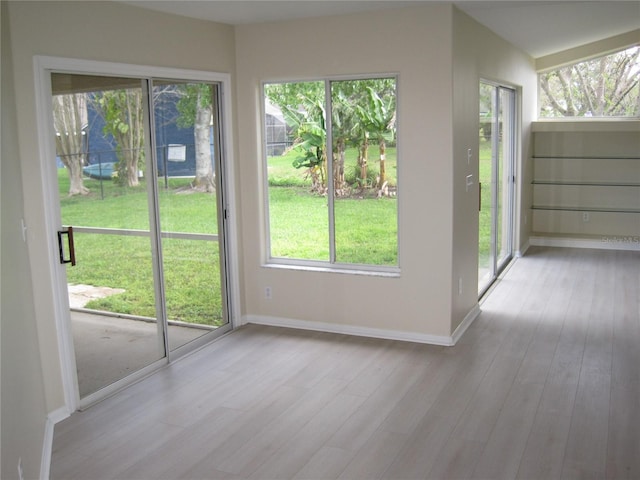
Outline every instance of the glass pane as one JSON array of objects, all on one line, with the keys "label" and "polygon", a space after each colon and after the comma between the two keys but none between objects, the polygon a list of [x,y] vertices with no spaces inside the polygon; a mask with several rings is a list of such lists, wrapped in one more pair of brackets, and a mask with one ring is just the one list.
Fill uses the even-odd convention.
[{"label": "glass pane", "polygon": [[326,191],[327,173],[324,88],[324,82],[294,82],[290,83],[266,84],[264,88],[265,112],[265,142],[269,216],[270,248],[270,257],[325,261],[329,261],[329,230]]},{"label": "glass pane", "polygon": [[333,173],[335,198],[334,205],[336,262],[387,266],[398,264],[397,221],[396,89],[396,78],[336,81],[331,82]]},{"label": "glass pane", "polygon": [[76,233],[74,240],[76,250],[77,266],[68,269],[69,292],[72,324],[79,390],[81,398],[95,392],[164,357],[164,348],[155,318],[155,305],[151,259],[150,241],[148,237]]},{"label": "glass pane", "polygon": [[164,282],[167,315],[170,327],[169,336],[172,350],[220,326],[223,322],[221,275],[218,236],[218,216],[215,159],[218,148],[215,144],[215,132],[219,127],[214,120],[216,85],[204,83],[155,82],[153,88],[160,219]]},{"label": "glass pane", "polygon": [[481,187],[481,193],[479,219],[478,262],[478,287],[480,292],[487,287],[493,278],[493,273],[491,253],[492,235],[492,205],[493,191],[492,187],[494,150],[493,139],[495,120],[495,86],[481,83],[479,92],[480,102],[479,156],[479,180]]},{"label": "glass pane", "polygon": [[637,79],[640,68],[640,46],[636,45],[621,51],[559,68],[539,74],[539,117],[574,117],[591,118],[614,117],[640,117],[640,83]]},{"label": "glass pane", "polygon": [[497,206],[496,250],[497,256],[496,258],[498,269],[510,258],[512,251],[511,245],[510,220],[511,212],[510,205],[512,178],[513,173],[511,169],[513,153],[513,142],[514,134],[513,130],[514,92],[504,88],[500,88],[500,135],[498,152],[499,156],[497,170],[498,177],[497,182],[498,193],[497,198]]},{"label": "glass pane", "polygon": [[76,266],[67,268],[68,290],[80,396],[84,398],[165,356],[162,328],[156,321],[156,311],[151,238],[145,162],[142,82],[136,79],[61,74],[52,74],[52,100],[56,145],[60,210],[63,224],[74,226]]}]

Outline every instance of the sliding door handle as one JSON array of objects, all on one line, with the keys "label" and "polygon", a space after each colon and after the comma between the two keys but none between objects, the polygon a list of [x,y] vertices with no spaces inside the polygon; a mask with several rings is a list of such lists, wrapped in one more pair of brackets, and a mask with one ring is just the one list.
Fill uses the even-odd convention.
[{"label": "sliding door handle", "polygon": [[[61,230],[57,232],[58,238],[59,253],[60,263],[65,264],[70,263],[72,267],[76,265],[75,254],[74,242],[73,237],[73,228],[74,227],[70,226],[65,229]],[[67,260],[65,257],[65,251],[62,238],[63,234],[67,236],[67,240],[69,257]]]},{"label": "sliding door handle", "polygon": [[481,211],[482,205],[482,186],[481,182],[478,183],[479,191],[479,211]]}]

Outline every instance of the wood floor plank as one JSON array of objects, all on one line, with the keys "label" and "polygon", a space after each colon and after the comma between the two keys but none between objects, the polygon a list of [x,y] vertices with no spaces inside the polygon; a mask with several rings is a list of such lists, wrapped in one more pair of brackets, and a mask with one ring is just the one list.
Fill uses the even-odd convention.
[{"label": "wood floor plank", "polygon": [[253,325],[245,326],[92,407],[76,414],[55,426],[51,471],[51,479],[193,480],[382,478],[386,479],[451,478],[581,478],[640,479],[640,298],[640,252],[531,247],[525,256],[515,262],[482,302],[482,312],[454,348]]},{"label": "wood floor plank", "polygon": [[354,452],[335,447],[323,446],[316,452],[293,478],[296,480],[321,480],[337,478],[346,467],[355,455]]},{"label": "wood floor plank", "polygon": [[509,479],[516,478],[522,456],[534,422],[543,387],[542,385],[533,383],[525,384],[515,383],[510,391],[504,406],[496,422],[473,474],[475,478]]},{"label": "wood floor plank", "polygon": [[370,480],[386,478],[385,474],[389,465],[395,458],[408,439],[408,435],[386,431],[380,429],[375,432],[356,454],[353,459],[338,478],[346,480]]},{"label": "wood floor plank", "polygon": [[625,384],[617,382],[612,386],[611,393],[607,453],[606,479],[640,479],[640,436],[637,432],[640,428],[640,382],[630,382]]},{"label": "wood floor plank", "polygon": [[538,410],[521,459],[516,478],[521,479],[557,479],[561,477],[567,439],[569,434],[571,420],[570,416],[557,413],[548,413]]},{"label": "wood floor plank", "polygon": [[356,412],[365,400],[365,397],[339,393],[295,435],[285,441],[283,445],[266,461],[251,473],[250,477],[258,480],[266,478],[292,478],[303,468],[316,451],[320,449],[337,429],[352,415]]}]

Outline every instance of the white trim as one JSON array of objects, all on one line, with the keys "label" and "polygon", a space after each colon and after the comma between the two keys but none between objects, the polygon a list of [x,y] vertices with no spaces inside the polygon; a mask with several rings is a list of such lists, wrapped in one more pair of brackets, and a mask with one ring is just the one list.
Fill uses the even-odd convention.
[{"label": "white trim", "polygon": [[451,337],[452,339],[452,345],[455,345],[460,339],[476,318],[480,315],[481,311],[479,306],[480,305],[476,303],[472,309],[467,314],[463,320],[458,326],[453,333]]},{"label": "white trim", "polygon": [[231,75],[222,73],[221,105],[222,109],[221,113],[222,123],[221,121],[222,134],[224,138],[223,150],[224,158],[224,177],[225,183],[223,192],[226,211],[226,227],[225,231],[226,239],[225,245],[227,264],[226,272],[229,283],[226,291],[229,301],[230,310],[228,314],[231,328],[234,329],[242,325],[241,308],[239,257],[241,255],[238,240],[238,217],[234,201],[237,194],[235,186],[235,169],[233,133],[234,125],[233,117],[232,88]]},{"label": "white trim", "polygon": [[257,315],[243,315],[243,324],[255,324],[314,331],[392,340],[406,341],[411,342],[443,346],[453,346],[480,311],[478,307],[476,315],[471,315],[472,311],[461,324],[463,330],[459,326],[455,333],[456,337],[450,336],[439,336],[412,332],[365,327],[350,325],[300,320],[287,318]]},{"label": "white trim", "polygon": [[515,251],[515,258],[522,258],[530,247],[531,245],[529,240],[527,240],[524,245],[522,245],[520,249]]},{"label": "white trim", "polygon": [[65,406],[69,413],[77,410],[80,405],[73,341],[70,325],[68,300],[65,289],[67,271],[60,266],[56,257],[57,247],[54,233],[59,229],[56,223],[61,219],[58,195],[52,184],[54,163],[46,160],[55,157],[54,133],[50,119],[51,97],[50,71],[65,72],[80,74],[109,75],[139,78],[157,78],[221,83],[222,89],[222,122],[225,158],[226,214],[232,220],[227,222],[227,258],[229,285],[227,291],[230,306],[229,321],[234,329],[240,321],[240,291],[239,282],[237,218],[233,196],[235,192],[233,126],[231,90],[231,74],[159,67],[46,56],[34,56],[33,60],[37,122],[37,134],[41,172],[41,179],[44,201],[45,230],[47,234],[47,255],[53,301],[53,310],[56,329]]},{"label": "white trim", "polygon": [[[557,237],[535,236],[530,237],[529,243],[534,246],[560,247],[577,248],[585,248],[607,250],[640,251],[640,236],[612,236],[604,236],[600,239],[574,238],[568,237]],[[624,241],[624,239],[630,239],[634,241]]]},{"label": "white trim", "polygon": [[41,176],[41,183],[44,201],[43,210],[48,247],[46,252],[49,262],[50,281],[53,298],[53,310],[56,327],[58,352],[60,362],[62,386],[64,395],[65,405],[69,411],[76,411],[79,399],[72,333],[70,327],[68,296],[62,287],[66,282],[66,270],[60,266],[55,255],[57,248],[54,237],[59,225],[54,224],[61,216],[58,195],[53,189],[52,182],[55,177],[54,163],[46,160],[55,157],[54,133],[52,129],[52,123],[49,119],[52,110],[50,77],[47,70],[51,59],[35,56],[34,62],[35,96],[37,123],[37,135]]},{"label": "white trim", "polygon": [[45,421],[45,427],[43,444],[41,461],[40,476],[40,480],[48,480],[50,476],[50,471],[54,434],[54,428],[56,424],[70,416],[70,412],[64,407],[49,413]]}]

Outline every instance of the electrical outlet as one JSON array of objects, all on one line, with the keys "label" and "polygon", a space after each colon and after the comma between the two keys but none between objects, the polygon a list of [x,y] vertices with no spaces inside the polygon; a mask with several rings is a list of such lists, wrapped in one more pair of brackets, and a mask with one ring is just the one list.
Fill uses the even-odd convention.
[{"label": "electrical outlet", "polygon": [[23,469],[21,456],[19,459],[17,468],[18,472],[18,476],[19,480],[24,480],[24,474]]},{"label": "electrical outlet", "polygon": [[463,282],[462,277],[459,277],[458,286],[458,294],[461,295],[463,291]]},{"label": "electrical outlet", "polygon": [[272,290],[270,286],[266,286],[268,287],[265,287],[264,294],[265,299],[270,300],[272,299]]},{"label": "electrical outlet", "polygon": [[589,212],[583,212],[583,222],[589,222],[590,218]]}]

